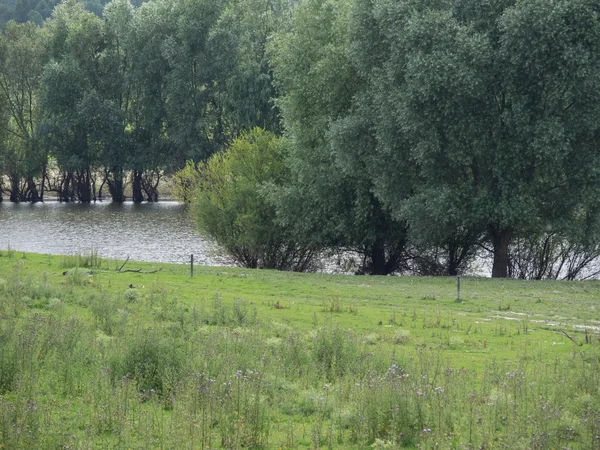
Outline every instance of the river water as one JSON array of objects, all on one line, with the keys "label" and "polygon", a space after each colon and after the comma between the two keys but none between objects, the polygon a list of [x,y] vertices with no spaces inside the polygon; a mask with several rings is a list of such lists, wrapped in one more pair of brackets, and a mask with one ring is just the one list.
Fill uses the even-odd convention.
[{"label": "river water", "polygon": [[14,250],[50,254],[77,254],[96,250],[102,258],[125,259],[129,256],[133,260],[153,262],[178,263],[189,262],[190,254],[194,255],[195,262],[207,265],[220,265],[228,262],[219,255],[215,245],[201,236],[188,213],[186,205],[176,202],[162,201],[157,203],[134,204],[130,202],[119,204],[100,202],[88,204],[49,202],[33,204],[26,203],[16,204],[6,202],[0,203],[0,249],[5,250],[9,247]]}]

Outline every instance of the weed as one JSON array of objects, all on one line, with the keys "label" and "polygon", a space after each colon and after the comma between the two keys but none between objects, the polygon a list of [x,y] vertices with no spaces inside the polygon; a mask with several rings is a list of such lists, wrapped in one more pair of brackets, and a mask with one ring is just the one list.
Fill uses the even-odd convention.
[{"label": "weed", "polygon": [[63,273],[66,277],[65,282],[68,286],[82,286],[89,283],[91,279],[91,272],[78,268],[73,268]]},{"label": "weed", "polygon": [[341,313],[343,312],[343,308],[341,300],[337,297],[334,297],[323,301],[322,310],[323,312],[334,313]]},{"label": "weed", "polygon": [[139,290],[134,288],[130,288],[126,290],[124,294],[124,298],[127,303],[135,303],[139,301],[141,296]]},{"label": "weed", "polygon": [[63,268],[102,268],[102,260],[99,253],[97,249],[92,248],[79,253],[61,256],[60,267]]},{"label": "weed", "polygon": [[131,339],[123,355],[111,360],[111,371],[114,375],[113,383],[120,379],[133,379],[145,398],[150,398],[155,392],[159,395],[167,395],[176,383],[183,366],[183,358],[176,341],[142,332]]},{"label": "weed", "polygon": [[400,329],[395,332],[393,338],[393,342],[400,345],[405,345],[410,342],[410,331],[408,330]]}]

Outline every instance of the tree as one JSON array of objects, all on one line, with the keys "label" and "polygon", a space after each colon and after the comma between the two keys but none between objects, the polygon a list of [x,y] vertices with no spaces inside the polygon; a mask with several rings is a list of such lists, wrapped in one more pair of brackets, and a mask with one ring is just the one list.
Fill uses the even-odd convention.
[{"label": "tree", "polygon": [[104,25],[105,47],[101,55],[101,85],[96,113],[96,120],[92,139],[101,145],[99,163],[104,167],[104,180],[108,186],[113,202],[121,202],[125,200],[125,171],[131,164],[134,142],[131,130],[132,114],[131,110],[135,100],[132,87],[133,46],[131,40],[132,24],[135,12],[129,0],[112,0],[104,9]]},{"label": "tree", "polygon": [[216,49],[213,51],[216,83],[223,98],[224,110],[232,135],[235,136],[243,130],[260,127],[278,134],[282,131],[278,108],[274,100],[279,95],[273,83],[273,75],[268,52],[268,41],[273,34],[285,31],[289,28],[292,15],[291,3],[287,0],[234,0],[228,4],[210,31],[209,44]]},{"label": "tree", "polygon": [[360,99],[368,82],[356,69],[349,55],[348,25],[351,2],[343,0],[309,0],[297,6],[291,32],[280,35],[274,42],[273,61],[277,84],[283,96],[277,100],[282,110],[287,134],[293,143],[287,162],[291,171],[291,180],[271,197],[277,206],[280,220],[309,242],[331,248],[359,252],[362,260],[357,273],[388,274],[402,269],[407,256],[406,223],[392,218],[389,210],[374,194],[371,154],[376,144],[373,125],[369,116],[370,105],[364,101],[353,104],[353,99]]},{"label": "tree", "polygon": [[[144,185],[147,189],[147,198],[154,199],[158,197],[156,180],[160,177],[161,171],[172,165],[174,145],[171,141],[168,129],[169,122],[167,114],[168,93],[167,88],[167,76],[170,70],[169,61],[165,54],[163,46],[166,39],[175,33],[177,16],[174,12],[175,4],[170,0],[159,0],[143,4],[135,13],[132,21],[128,44],[133,58],[129,81],[133,100],[128,114],[133,146],[130,156],[130,167],[133,175],[132,188],[134,202],[144,201]],[[144,177],[148,181],[144,184]]]},{"label": "tree", "polygon": [[[357,19],[370,23],[371,31],[363,36],[356,34],[353,39],[357,46],[369,49],[361,54],[376,100],[377,158],[384,163],[375,183],[377,196],[397,214],[412,210],[411,225],[418,223],[429,234],[438,234],[450,228],[479,233],[485,232],[492,245],[494,258],[492,277],[505,277],[509,274],[510,244],[513,239],[550,226],[562,217],[572,217],[582,206],[581,195],[597,195],[600,154],[597,149],[600,126],[597,119],[600,106],[600,24],[598,2],[586,0],[546,2],[542,0],[524,2],[504,1],[483,4],[472,0],[426,3],[417,1],[373,0],[357,11]],[[416,167],[419,178],[415,194],[406,199],[397,193],[397,184],[411,164]],[[452,220],[420,220],[423,210],[440,219],[450,216]],[[387,143],[395,141],[405,144],[393,146]]]},{"label": "tree", "polygon": [[277,131],[279,126],[278,112],[271,102],[274,91],[271,72],[267,62],[266,45],[268,34],[286,24],[289,5],[284,0],[218,1],[160,0],[142,5],[135,14],[129,40],[133,59],[130,80],[133,100],[130,112],[131,134],[135,143],[132,159],[134,198],[141,200],[144,186],[151,191],[150,180],[157,180],[163,172],[169,173],[182,167],[187,160],[204,161],[245,130],[258,126]]},{"label": "tree", "polygon": [[172,3],[176,20],[174,32],[164,37],[161,47],[169,65],[169,70],[166,74],[165,92],[167,97],[168,132],[169,140],[174,146],[171,160],[174,167],[182,167],[187,160],[203,161],[223,146],[231,138],[224,113],[223,97],[215,80],[215,67],[213,63],[217,59],[216,48],[210,44],[210,32],[225,7],[225,2],[210,0],[178,0]]},{"label": "tree", "polygon": [[40,131],[39,92],[43,65],[46,57],[43,44],[45,32],[33,23],[19,25],[11,21],[4,35],[0,35],[0,103],[4,105],[7,119],[0,124],[5,134],[4,169],[10,180],[10,200],[14,202],[21,201],[42,201],[44,194],[44,180],[48,155],[40,144]]},{"label": "tree", "polygon": [[46,144],[52,151],[64,173],[61,184],[58,188],[61,201],[74,201],[89,202],[96,199],[95,177],[102,148],[101,143],[90,134],[98,129],[99,115],[98,106],[101,102],[102,88],[102,76],[101,55],[106,43],[102,21],[94,15],[84,10],[83,6],[75,0],[68,0],[58,6],[47,26],[49,30],[49,49],[52,60],[44,69],[43,109]]},{"label": "tree", "polygon": [[196,185],[195,196],[192,200],[193,214],[201,231],[213,239],[238,263],[246,267],[301,271],[311,270],[317,253],[313,247],[299,244],[287,228],[277,223],[275,208],[267,201],[265,190],[281,184],[287,179],[288,173],[284,163],[284,140],[265,130],[255,128],[232,141],[226,151],[213,155],[207,162],[188,166],[180,176],[180,180],[192,180]]}]

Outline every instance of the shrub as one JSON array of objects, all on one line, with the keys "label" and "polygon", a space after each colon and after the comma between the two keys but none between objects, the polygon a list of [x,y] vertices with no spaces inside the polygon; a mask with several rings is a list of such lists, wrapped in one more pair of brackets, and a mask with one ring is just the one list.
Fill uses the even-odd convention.
[{"label": "shrub", "polygon": [[[284,141],[269,132],[256,128],[233,141],[225,152],[216,154],[205,163],[201,163],[194,167],[191,163],[176,176],[177,192],[182,200],[191,202],[194,216],[201,231],[212,238],[239,264],[245,267],[301,271],[312,270],[317,254],[314,248],[302,245],[293,237],[291,231],[277,222],[275,208],[265,198],[269,186],[282,184],[289,174],[284,164]],[[191,199],[191,186],[195,186],[195,197]]]},{"label": "shrub", "polygon": [[146,334],[142,334],[133,338],[122,357],[114,359],[111,363],[111,370],[118,378],[127,377],[135,380],[140,390],[148,393],[167,394],[174,387],[174,382],[180,375],[183,365],[183,357],[180,349],[174,340],[161,339],[156,336],[150,336]]}]

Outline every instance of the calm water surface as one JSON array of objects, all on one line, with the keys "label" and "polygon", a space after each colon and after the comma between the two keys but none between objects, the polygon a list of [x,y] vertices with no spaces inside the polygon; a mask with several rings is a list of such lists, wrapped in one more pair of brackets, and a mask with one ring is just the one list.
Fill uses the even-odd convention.
[{"label": "calm water surface", "polygon": [[193,221],[189,216],[185,205],[174,202],[167,202],[135,204],[128,202],[121,204],[114,204],[110,202],[98,202],[94,204],[69,204],[54,202],[13,204],[4,201],[0,206],[0,250],[10,248],[20,251],[54,254],[74,254],[96,249],[103,258],[125,259],[129,255],[132,260],[155,262],[188,263],[190,254],[194,254],[194,260],[201,264],[216,265],[227,263],[225,259],[219,256],[215,245],[200,236]]}]

